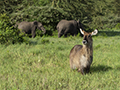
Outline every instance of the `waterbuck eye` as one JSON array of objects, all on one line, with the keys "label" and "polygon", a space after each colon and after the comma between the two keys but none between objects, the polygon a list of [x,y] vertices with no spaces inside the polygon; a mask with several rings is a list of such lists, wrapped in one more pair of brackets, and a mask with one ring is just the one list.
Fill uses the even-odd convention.
[{"label": "waterbuck eye", "polygon": [[89,34],[88,37],[91,37],[91,34]]}]

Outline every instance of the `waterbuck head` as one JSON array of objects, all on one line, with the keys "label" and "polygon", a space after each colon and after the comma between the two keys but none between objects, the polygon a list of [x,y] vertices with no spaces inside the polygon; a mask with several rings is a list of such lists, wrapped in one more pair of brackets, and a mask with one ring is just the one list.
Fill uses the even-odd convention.
[{"label": "waterbuck head", "polygon": [[83,42],[82,40],[83,45],[91,46],[92,44],[92,36],[97,34],[98,32],[98,30],[96,29],[92,32],[88,32],[90,33],[86,32],[80,28],[80,32],[84,35],[83,38]]}]

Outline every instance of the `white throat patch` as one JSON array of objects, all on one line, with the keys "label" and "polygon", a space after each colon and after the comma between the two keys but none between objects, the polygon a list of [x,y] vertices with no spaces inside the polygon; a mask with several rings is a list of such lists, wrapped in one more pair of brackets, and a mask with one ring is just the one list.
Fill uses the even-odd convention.
[{"label": "white throat patch", "polygon": [[82,67],[86,67],[87,66],[89,62],[87,60],[87,56],[86,58],[83,54],[80,59],[80,62]]}]

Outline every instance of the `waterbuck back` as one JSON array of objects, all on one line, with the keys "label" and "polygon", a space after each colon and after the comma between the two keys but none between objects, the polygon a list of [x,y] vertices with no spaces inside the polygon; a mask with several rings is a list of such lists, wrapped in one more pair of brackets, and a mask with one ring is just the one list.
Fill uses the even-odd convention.
[{"label": "waterbuck back", "polygon": [[76,69],[83,74],[89,73],[90,69],[90,66],[93,60],[93,43],[92,36],[97,34],[98,32],[98,30],[96,29],[92,32],[88,33],[81,29],[80,28],[80,32],[84,35],[83,38],[82,44],[84,45],[76,45],[71,49],[69,57],[70,61],[69,59],[70,63],[70,68],[72,69]]}]

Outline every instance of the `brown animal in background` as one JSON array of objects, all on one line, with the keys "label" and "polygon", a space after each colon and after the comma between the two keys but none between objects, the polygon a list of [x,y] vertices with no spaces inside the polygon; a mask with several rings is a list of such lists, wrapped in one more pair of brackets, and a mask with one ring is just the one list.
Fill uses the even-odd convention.
[{"label": "brown animal in background", "polygon": [[84,35],[82,43],[84,44],[82,45],[76,45],[71,49],[69,57],[70,58],[69,62],[70,60],[70,68],[73,69],[77,69],[79,73],[80,71],[82,75],[83,74],[89,73],[90,69],[90,66],[93,60],[93,43],[92,36],[97,34],[98,32],[98,31],[96,28],[93,32],[89,33],[88,33],[84,31],[81,29],[80,28],[80,32]]},{"label": "brown animal in background", "polygon": [[80,21],[78,20],[79,21],[73,20],[61,20],[57,25],[57,27],[56,27],[58,31],[58,36],[59,38],[64,35],[66,38],[68,35],[69,34],[73,36],[75,35],[76,36],[78,34],[79,30],[79,28],[82,28],[83,30],[83,27]]},{"label": "brown animal in background", "polygon": [[23,21],[23,22],[18,23],[18,21],[15,25],[15,27],[21,30],[23,31],[21,32],[24,32],[26,34],[32,34],[32,38],[35,38],[36,34],[36,29],[42,30],[44,33],[43,34],[47,33],[46,32],[45,28],[43,27],[42,23],[36,21],[32,22]]}]

